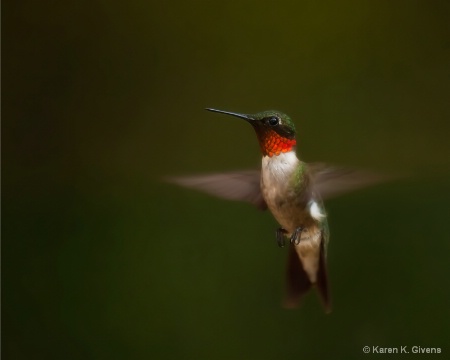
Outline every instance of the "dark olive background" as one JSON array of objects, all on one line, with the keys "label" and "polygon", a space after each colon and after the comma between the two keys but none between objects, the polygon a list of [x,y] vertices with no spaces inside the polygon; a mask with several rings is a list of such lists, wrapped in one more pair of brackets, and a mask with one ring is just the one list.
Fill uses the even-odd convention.
[{"label": "dark olive background", "polygon": [[[363,345],[441,347],[445,358],[450,352],[449,234],[450,170],[450,7],[447,1],[304,1],[292,2],[250,1],[68,1],[11,1],[3,3],[3,320],[3,355],[5,359],[287,359],[322,357],[360,359]],[[298,126],[299,154],[307,161],[320,161],[408,175],[398,181],[356,192],[327,203],[332,237],[328,254],[334,306],[332,315],[324,315],[316,295],[311,293],[298,311],[281,309],[286,251],[275,246],[274,231],[277,225],[270,214],[257,211],[248,205],[220,200],[163,183],[162,176],[258,167],[260,162],[257,143],[251,128],[242,121],[203,111],[204,106],[249,113],[275,108],[290,114]]]}]

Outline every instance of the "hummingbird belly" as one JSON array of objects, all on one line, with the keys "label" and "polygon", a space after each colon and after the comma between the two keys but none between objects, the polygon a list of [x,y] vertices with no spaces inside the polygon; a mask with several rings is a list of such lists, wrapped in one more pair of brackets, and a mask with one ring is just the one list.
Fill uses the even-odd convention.
[{"label": "hummingbird belly", "polygon": [[313,283],[316,283],[317,273],[319,268],[320,246],[322,239],[322,232],[319,218],[314,218],[317,203],[307,198],[307,196],[299,196],[298,192],[291,190],[286,186],[278,186],[272,187],[267,185],[263,178],[261,182],[261,190],[268,207],[270,211],[279,224],[288,232],[287,236],[289,239],[299,226],[303,229],[298,236],[300,237],[297,245],[295,245],[295,250],[302,262],[303,268],[308,275],[309,280]]},{"label": "hummingbird belly", "polygon": [[310,213],[308,205],[304,205],[296,203],[291,204],[285,201],[269,201],[268,206],[273,215],[280,225],[288,232],[287,236],[289,239],[298,227],[304,228],[299,235],[300,240],[295,247],[296,252],[301,260],[304,269],[312,283],[315,283],[319,266],[320,248],[322,236],[322,231],[319,221],[313,218]]},{"label": "hummingbird belly", "polygon": [[276,159],[271,158],[263,161],[261,183],[261,188],[262,194],[269,209],[279,224],[288,232],[287,237],[290,238],[297,228],[301,227],[303,229],[299,235],[300,239],[295,247],[296,252],[301,260],[304,269],[312,283],[316,283],[317,272],[319,267],[320,247],[322,237],[322,233],[320,220],[322,215],[317,202],[312,199],[307,185],[299,193],[298,188],[289,185],[292,183],[289,181],[296,166],[289,166],[289,159],[280,159],[281,156]]}]

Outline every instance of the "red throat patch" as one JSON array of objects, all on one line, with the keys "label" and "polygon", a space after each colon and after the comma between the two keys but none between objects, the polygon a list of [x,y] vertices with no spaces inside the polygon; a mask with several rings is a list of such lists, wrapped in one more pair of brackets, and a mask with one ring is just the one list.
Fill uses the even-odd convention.
[{"label": "red throat patch", "polygon": [[296,140],[287,138],[280,135],[276,132],[272,130],[260,134],[259,140],[262,154],[270,157],[291,151],[296,145]]}]

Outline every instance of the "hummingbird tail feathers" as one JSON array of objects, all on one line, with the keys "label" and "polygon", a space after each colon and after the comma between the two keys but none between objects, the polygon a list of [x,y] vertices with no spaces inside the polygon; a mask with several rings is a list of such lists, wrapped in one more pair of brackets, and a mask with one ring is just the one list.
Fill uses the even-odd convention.
[{"label": "hummingbird tail feathers", "polygon": [[326,313],[331,313],[331,301],[329,288],[328,281],[326,261],[325,252],[325,248],[324,239],[322,238],[320,249],[319,266],[318,270],[317,275],[316,285],[317,291],[322,301]]},{"label": "hummingbird tail feathers", "polygon": [[287,293],[283,305],[286,308],[296,308],[299,306],[300,300],[303,295],[308,292],[312,285],[307,274],[303,268],[301,261],[295,249],[295,245],[291,244],[289,248],[288,260],[287,265]]},{"label": "hummingbird tail feathers", "polygon": [[331,302],[328,283],[325,254],[324,250],[325,246],[322,240],[319,262],[319,268],[317,274],[317,281],[313,284],[310,280],[295,249],[295,245],[291,244],[289,250],[287,272],[287,294],[283,304],[284,308],[297,308],[300,304],[301,299],[310,289],[314,285],[323,304],[326,313],[331,313]]}]

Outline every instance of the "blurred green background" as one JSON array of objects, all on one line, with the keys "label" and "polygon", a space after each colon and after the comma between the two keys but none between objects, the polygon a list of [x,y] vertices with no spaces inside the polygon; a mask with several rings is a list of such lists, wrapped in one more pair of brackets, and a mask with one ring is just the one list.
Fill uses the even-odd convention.
[{"label": "blurred green background", "polygon": [[[255,1],[68,1],[11,1],[3,3],[3,276],[3,357],[7,359],[291,359],[322,357],[360,359],[364,345],[441,347],[445,358],[450,352],[449,232],[450,170],[450,7],[447,1],[307,1],[287,2]],[[278,226],[269,213],[260,212],[245,204],[223,201],[163,183],[162,176],[259,167],[259,151],[252,129],[242,122],[203,111],[204,106],[247,113],[273,108],[286,112],[295,120],[299,134],[299,153],[305,159],[373,169],[381,172],[410,174],[407,179],[367,189],[328,202],[331,237],[329,264],[334,307],[332,315],[324,315],[316,295],[311,293],[297,312],[281,309],[286,251],[275,246],[274,229]]]}]

